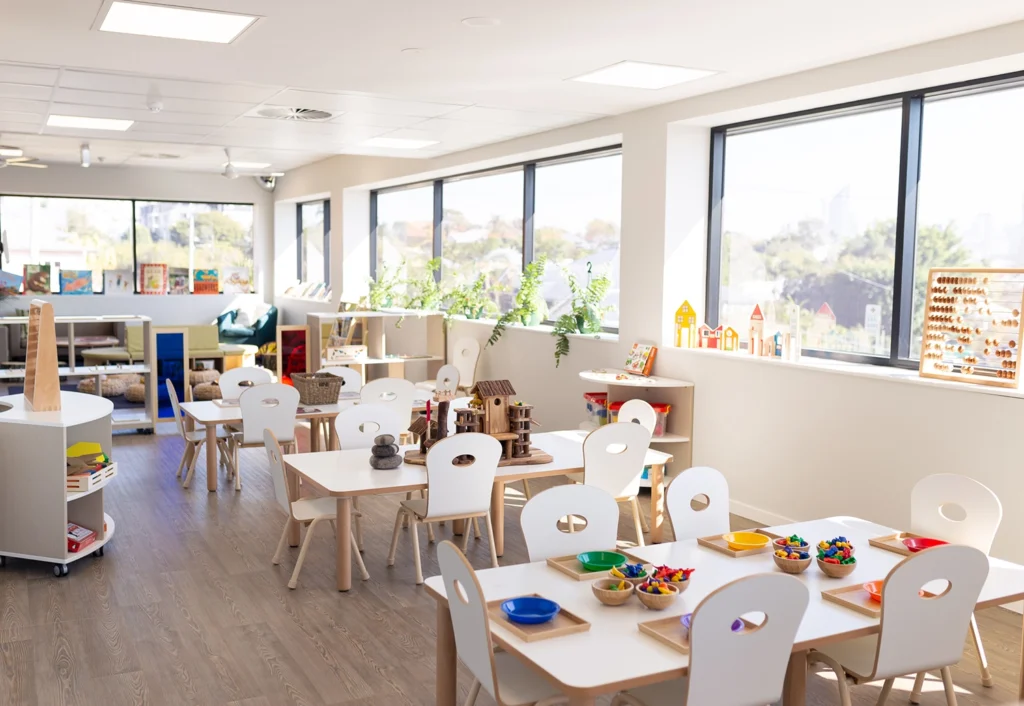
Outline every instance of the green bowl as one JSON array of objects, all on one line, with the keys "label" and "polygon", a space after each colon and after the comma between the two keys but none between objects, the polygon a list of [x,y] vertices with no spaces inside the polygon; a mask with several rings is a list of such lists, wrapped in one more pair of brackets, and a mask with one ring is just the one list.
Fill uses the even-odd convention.
[{"label": "green bowl", "polygon": [[594,552],[585,552],[576,556],[578,560],[587,572],[609,571],[613,568],[623,565],[627,562],[627,557],[615,552],[598,551]]}]

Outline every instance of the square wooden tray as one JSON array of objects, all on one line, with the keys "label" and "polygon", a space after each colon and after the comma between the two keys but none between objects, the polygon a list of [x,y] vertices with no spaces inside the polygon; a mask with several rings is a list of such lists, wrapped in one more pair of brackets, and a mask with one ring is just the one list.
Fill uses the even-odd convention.
[{"label": "square wooden tray", "polygon": [[863,587],[863,582],[854,585],[822,591],[822,599],[840,605],[872,618],[879,618],[881,614],[881,603],[873,601],[868,593]]},{"label": "square wooden tray", "polygon": [[921,535],[907,532],[897,532],[897,533],[869,539],[869,545],[878,548],[909,557],[912,553],[901,541],[906,538],[921,538]]},{"label": "square wooden tray", "polygon": [[764,547],[759,549],[737,551],[729,548],[722,535],[717,535],[698,538],[697,541],[699,545],[722,553],[734,557],[742,557],[773,552],[773,541],[782,538],[782,536],[762,529],[746,530],[747,531],[762,534],[769,537],[772,541]]},{"label": "square wooden tray", "polygon": [[[488,602],[487,607],[489,616],[493,625],[497,623],[527,643],[531,642],[569,635],[590,630],[591,624],[578,616],[562,607],[557,615],[549,622],[536,625],[527,625],[511,622],[501,609],[501,604],[508,598]],[[534,597],[542,597],[537,594],[529,594]]]},{"label": "square wooden tray", "polygon": [[[587,581],[602,578],[608,578],[608,573],[604,571],[598,571],[594,572],[586,571],[577,559],[577,555],[569,555],[567,556],[547,558],[547,564],[551,567],[578,581]],[[623,554],[629,563],[641,563],[646,565],[648,563],[625,551],[618,549],[612,549],[607,551]]]},{"label": "square wooden tray", "polygon": [[[651,637],[665,645],[684,654],[689,654],[690,648],[688,637],[684,635],[683,629],[680,621],[682,614],[638,623],[639,631]],[[751,622],[741,618],[747,628],[755,627]]]}]

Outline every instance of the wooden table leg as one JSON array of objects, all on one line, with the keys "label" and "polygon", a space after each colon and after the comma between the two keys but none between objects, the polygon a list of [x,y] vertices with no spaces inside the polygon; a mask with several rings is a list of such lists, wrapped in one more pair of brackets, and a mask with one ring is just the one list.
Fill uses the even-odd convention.
[{"label": "wooden table leg", "polygon": [[310,452],[319,452],[320,432],[319,418],[310,418],[310,432],[309,436]]},{"label": "wooden table leg", "polygon": [[505,482],[496,481],[493,486],[491,505],[491,516],[494,532],[495,553],[499,557],[503,556],[504,548],[504,540],[505,520],[504,522],[505,508],[504,498],[505,492]]},{"label": "wooden table leg", "polygon": [[336,569],[337,577],[337,590],[342,591],[347,591],[351,589],[352,578],[351,565],[352,561],[351,550],[351,540],[350,536],[352,523],[350,498],[337,498],[337,565]]},{"label": "wooden table leg", "polygon": [[651,515],[649,539],[652,544],[663,542],[664,520],[664,499],[665,495],[664,476],[664,465],[651,465],[649,475],[651,486]]},{"label": "wooden table leg", "polygon": [[467,522],[462,519],[457,519],[452,521],[452,525],[453,535],[458,536],[462,536],[467,529]]},{"label": "wooden table leg", "polygon": [[[287,481],[289,488],[289,496],[293,498],[298,498],[300,491],[299,475],[290,471],[287,475]],[[289,547],[299,547],[301,538],[300,526],[298,522],[291,521],[289,531]]]},{"label": "wooden table leg", "polygon": [[206,426],[206,464],[207,486],[209,492],[217,492],[218,474],[217,455],[218,451],[217,442],[217,428],[216,424],[210,424]]},{"label": "wooden table leg", "polygon": [[443,600],[438,600],[436,615],[436,706],[457,706],[457,652],[453,625],[450,610],[447,602]]},{"label": "wooden table leg", "polygon": [[808,651],[803,651],[793,652],[790,658],[785,678],[782,702],[783,706],[805,706],[806,700],[807,674],[807,663]]},{"label": "wooden table leg", "polygon": [[334,419],[324,418],[323,423],[327,426],[329,439],[328,444],[328,450],[340,450],[340,443]]}]

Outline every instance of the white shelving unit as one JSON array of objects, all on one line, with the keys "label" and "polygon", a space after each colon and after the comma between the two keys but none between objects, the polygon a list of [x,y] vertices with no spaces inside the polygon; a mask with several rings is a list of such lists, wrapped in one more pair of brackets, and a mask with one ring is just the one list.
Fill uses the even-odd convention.
[{"label": "white shelving unit", "polygon": [[[672,454],[674,459],[666,468],[669,477],[692,466],[693,406],[694,383],[657,376],[645,377],[627,373],[621,370],[603,369],[582,371],[578,376],[585,381],[606,386],[608,395],[608,403],[638,398],[650,402],[666,403],[671,405],[666,432],[663,436],[651,438],[652,445],[671,445],[665,451]],[[641,484],[650,488],[650,483],[644,479]]]},{"label": "white shelving unit", "polygon": [[[0,566],[10,557],[46,562],[53,564],[55,576],[66,575],[68,565],[86,556],[102,555],[104,546],[112,540],[116,525],[104,507],[104,493],[110,478],[83,492],[68,492],[66,477],[66,448],[80,441],[98,442],[109,457],[112,449],[111,401],[101,397],[71,392],[61,392],[61,411],[35,412],[29,408],[23,395],[0,397],[0,449],[4,449],[0,469]],[[69,521],[97,532],[97,540],[80,552],[68,552],[66,530]]]},{"label": "white shelving unit", "polygon": [[[67,328],[67,351],[68,365],[57,368],[60,377],[72,379],[94,377],[96,396],[101,394],[101,376],[115,374],[141,374],[147,391],[143,408],[115,410],[112,420],[113,429],[153,429],[156,405],[156,387],[155,340],[153,336],[152,321],[149,317],[132,315],[112,315],[108,316],[66,316],[54,318],[55,324],[65,324]],[[121,323],[127,326],[138,325],[143,328],[143,363],[75,366],[76,352],[74,327],[76,323]],[[25,368],[0,369],[0,391],[7,394],[9,385],[22,382],[25,377]],[[25,325],[29,321],[27,317],[0,317],[0,325]]]}]

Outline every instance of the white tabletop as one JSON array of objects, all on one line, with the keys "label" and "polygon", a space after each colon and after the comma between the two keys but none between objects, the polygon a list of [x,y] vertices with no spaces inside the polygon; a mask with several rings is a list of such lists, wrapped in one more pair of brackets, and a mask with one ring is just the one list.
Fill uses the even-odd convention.
[{"label": "white tabletop", "polygon": [[23,394],[0,397],[0,423],[22,424],[61,427],[68,427],[104,418],[111,415],[114,407],[111,401],[100,396],[75,392],[61,391],[61,411],[41,412],[32,410]]},{"label": "white tabletop", "polygon": [[[778,571],[769,553],[737,559],[697,545],[695,539],[628,550],[651,563],[696,569],[691,579],[692,584],[668,610],[659,612],[648,611],[635,599],[620,607],[605,607],[593,596],[590,581],[576,581],[540,562],[476,571],[487,601],[537,593],[558,603],[593,624],[588,632],[529,643],[520,640],[503,628],[500,622],[491,622],[496,643],[536,665],[567,688],[597,690],[626,681],[679,673],[688,666],[690,658],[637,631],[637,623],[691,612],[711,591],[733,580],[752,574]],[[869,546],[868,539],[896,531],[848,516],[772,528],[775,533],[785,535],[797,533],[811,543],[841,535],[854,542],[859,567],[846,579],[827,579],[814,564],[797,577],[807,585],[812,597],[796,637],[796,650],[878,631],[879,620],[822,600],[821,589],[832,589],[883,578],[904,556]],[[978,605],[1006,603],[1024,597],[1024,567],[991,558],[991,569]],[[432,596],[445,595],[441,577],[430,577],[425,583]]]},{"label": "white tabletop", "polygon": [[[205,426],[236,423],[241,421],[241,412],[239,406],[223,406],[216,404],[212,401],[194,401],[179,404],[182,412],[193,419],[199,424]],[[340,403],[342,404],[314,405],[299,405],[300,413],[296,416],[301,419],[306,419],[314,417],[323,417],[336,416],[347,406],[352,403]],[[320,410],[314,413],[301,413],[303,408]]]},{"label": "white tabletop", "polygon": [[[284,460],[288,467],[325,492],[337,496],[350,496],[401,492],[427,486],[425,466],[404,463],[394,470],[382,471],[372,469],[369,463],[370,453],[368,449],[347,450],[285,455]],[[544,450],[555,459],[547,464],[505,466],[498,468],[496,479],[518,480],[524,478],[558,475],[583,470],[582,444],[587,432],[576,430],[532,434],[532,448]],[[667,464],[673,457],[669,454],[649,449],[645,464]],[[403,453],[418,447],[408,446],[402,449]]]}]

